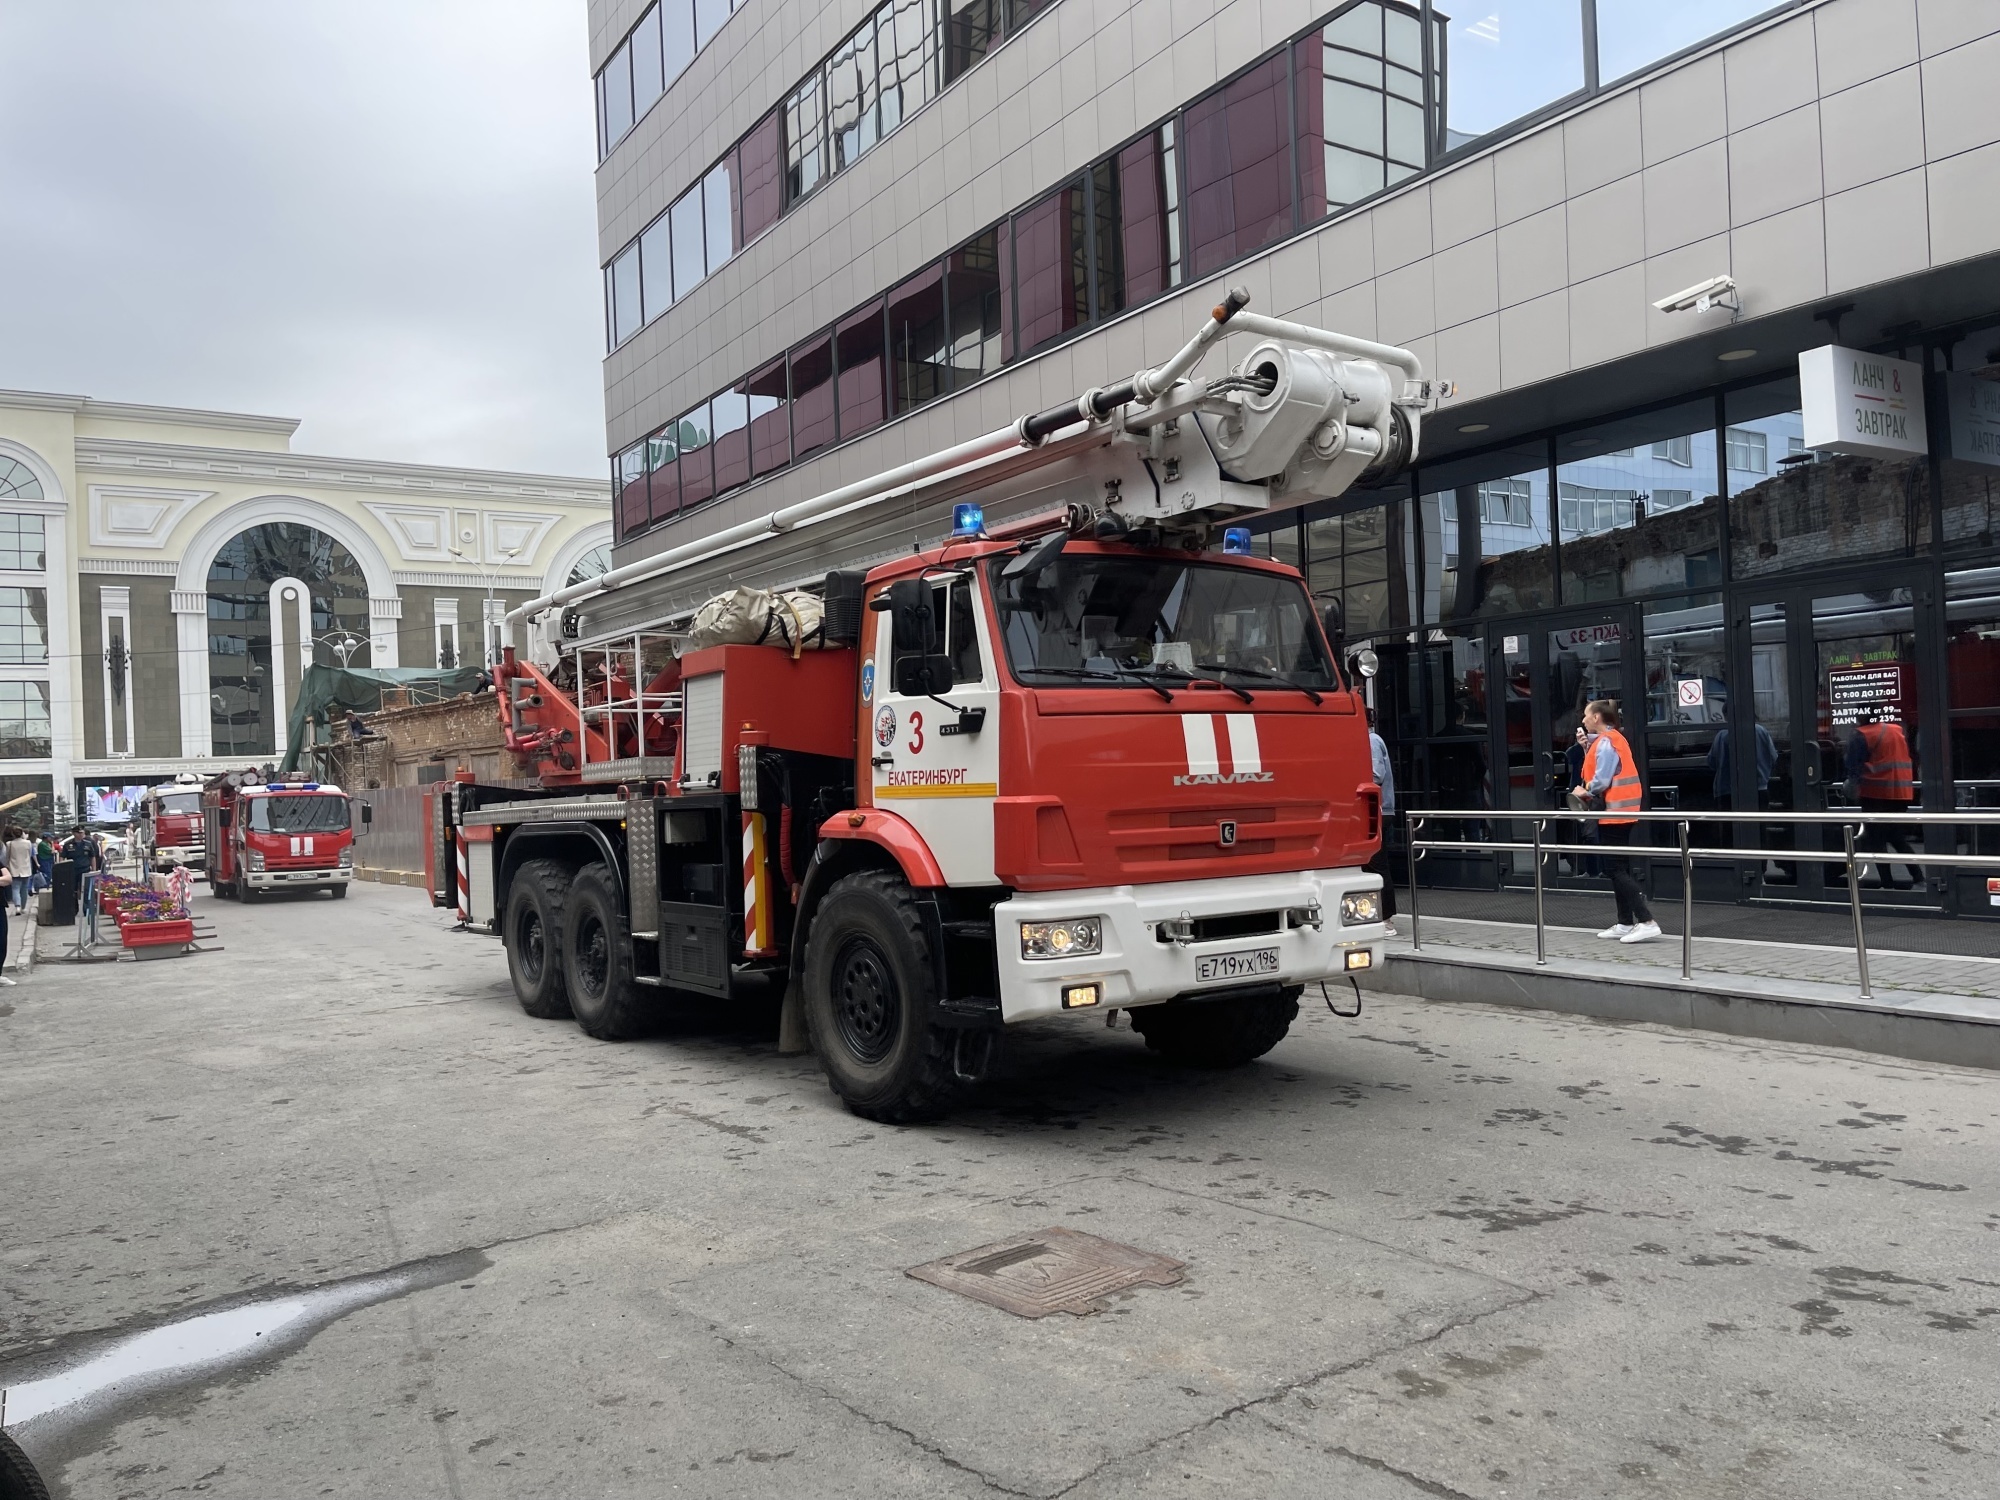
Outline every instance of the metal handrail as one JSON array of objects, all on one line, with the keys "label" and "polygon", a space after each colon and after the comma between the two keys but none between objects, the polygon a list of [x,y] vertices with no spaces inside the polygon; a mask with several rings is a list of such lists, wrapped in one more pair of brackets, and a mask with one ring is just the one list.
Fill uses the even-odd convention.
[{"label": "metal handrail", "polygon": [[[1417,864],[1429,852],[1528,852],[1532,854],[1537,967],[1547,965],[1543,867],[1547,855],[1575,853],[1612,858],[1651,858],[1654,852],[1676,854],[1681,867],[1683,923],[1681,977],[1692,979],[1693,906],[1692,875],[1696,858],[1739,863],[1748,858],[1781,856],[1788,862],[1845,863],[1861,999],[1872,999],[1855,842],[1858,832],[1871,824],[2000,824],[2000,812],[1871,813],[1698,811],[1699,812],[1484,809],[1412,809],[1403,813],[1405,846],[1409,853],[1410,924],[1412,952],[1422,952]],[[1844,830],[1842,852],[1816,850],[1700,847],[1689,843],[1691,823],[1838,825]],[[1607,820],[1677,824],[1677,847],[1627,846],[1623,852],[1606,855],[1605,845],[1547,843],[1541,833],[1550,821],[1602,822]],[[1525,822],[1531,824],[1532,841],[1419,839],[1416,835],[1426,820],[1442,818],[1486,823]],[[2000,857],[1952,853],[1923,862],[1963,868],[2000,869]],[[1900,863],[1921,871],[1923,866],[1913,854],[1892,861],[1886,851],[1875,856],[1881,864]]]}]

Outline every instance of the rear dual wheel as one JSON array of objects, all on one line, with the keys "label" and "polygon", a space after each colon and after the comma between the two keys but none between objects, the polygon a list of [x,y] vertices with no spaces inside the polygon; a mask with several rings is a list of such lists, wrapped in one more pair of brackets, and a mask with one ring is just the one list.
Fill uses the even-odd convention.
[{"label": "rear dual wheel", "polygon": [[587,865],[570,887],[563,918],[562,963],[570,1007],[581,1028],[589,1035],[608,1042],[642,1036],[649,1027],[652,1007],[634,977],[632,945],[618,884],[605,864]]}]

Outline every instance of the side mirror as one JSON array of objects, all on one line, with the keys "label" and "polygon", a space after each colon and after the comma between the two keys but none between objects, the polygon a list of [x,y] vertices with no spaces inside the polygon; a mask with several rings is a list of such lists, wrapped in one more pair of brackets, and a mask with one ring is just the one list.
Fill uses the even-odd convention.
[{"label": "side mirror", "polygon": [[1328,602],[1323,615],[1323,624],[1328,641],[1336,657],[1342,654],[1345,636],[1344,612],[1340,601],[1336,599]]},{"label": "side mirror", "polygon": [[942,655],[912,655],[897,657],[894,664],[894,689],[898,695],[908,697],[926,697],[942,694],[952,687],[952,664],[949,657]]},{"label": "side mirror", "polygon": [[372,804],[364,802],[361,807],[362,819],[362,824],[367,825],[372,824]]},{"label": "side mirror", "polygon": [[891,619],[891,648],[893,657],[900,658],[907,653],[926,654],[936,645],[937,631],[931,603],[931,587],[919,579],[904,579],[890,584],[887,591],[888,607]]}]

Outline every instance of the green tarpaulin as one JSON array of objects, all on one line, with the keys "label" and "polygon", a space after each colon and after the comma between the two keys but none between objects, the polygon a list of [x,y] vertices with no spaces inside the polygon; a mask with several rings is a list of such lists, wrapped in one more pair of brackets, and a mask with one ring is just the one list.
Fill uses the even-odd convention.
[{"label": "green tarpaulin", "polygon": [[380,709],[385,690],[406,689],[412,702],[440,701],[478,690],[483,672],[478,668],[441,669],[339,668],[316,664],[307,669],[288,726],[288,751],[279,769],[281,775],[295,770],[306,746],[308,723],[327,728],[333,716],[353,711],[367,714]]}]

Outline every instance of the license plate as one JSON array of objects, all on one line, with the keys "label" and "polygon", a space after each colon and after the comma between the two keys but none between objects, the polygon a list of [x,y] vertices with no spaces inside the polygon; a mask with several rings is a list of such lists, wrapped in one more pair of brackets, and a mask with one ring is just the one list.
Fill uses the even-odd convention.
[{"label": "license plate", "polygon": [[1274,947],[1243,952],[1211,955],[1198,960],[1196,977],[1198,983],[1251,978],[1277,973],[1280,967],[1279,950]]}]

